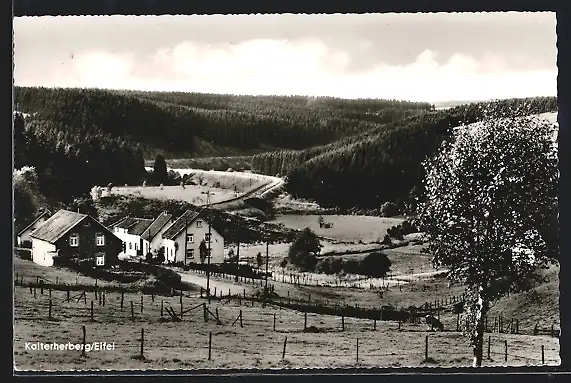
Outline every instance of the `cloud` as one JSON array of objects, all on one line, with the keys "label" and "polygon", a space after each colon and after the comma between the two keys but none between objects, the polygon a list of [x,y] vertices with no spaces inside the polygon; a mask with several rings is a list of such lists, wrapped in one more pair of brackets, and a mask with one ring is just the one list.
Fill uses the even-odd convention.
[{"label": "cloud", "polygon": [[[380,58],[376,64],[361,67],[359,71],[349,70],[350,65],[359,60],[359,55],[329,45],[318,39],[254,39],[237,43],[211,44],[185,40],[173,46],[159,49],[145,57],[136,57],[132,54],[99,50],[80,52],[52,68],[46,67],[41,77],[35,76],[27,81],[16,70],[16,84],[31,85],[190,91],[214,93],[332,96],[352,98],[383,98],[432,101],[486,99],[556,94],[556,69],[550,70],[509,71],[509,59],[491,52],[478,59],[466,54],[453,54],[445,62],[438,62],[439,53],[427,49],[404,65],[388,65]],[[365,42],[359,42],[365,47],[370,46]]]}]

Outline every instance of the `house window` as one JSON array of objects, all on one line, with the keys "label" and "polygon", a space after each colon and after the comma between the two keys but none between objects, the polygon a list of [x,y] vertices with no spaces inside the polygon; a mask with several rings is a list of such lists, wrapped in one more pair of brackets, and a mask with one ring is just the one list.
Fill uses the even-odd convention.
[{"label": "house window", "polygon": [[105,238],[103,234],[101,233],[97,233],[96,236],[96,245],[99,246],[104,246],[105,244]]},{"label": "house window", "polygon": [[187,234],[187,243],[194,243],[194,235],[192,234]]},{"label": "house window", "polygon": [[187,249],[186,254],[186,258],[189,259],[193,259],[194,257],[194,249]]},{"label": "house window", "polygon": [[129,247],[130,251],[132,248],[132,244],[133,243],[129,242]]},{"label": "house window", "polygon": [[205,236],[205,241],[208,241],[206,242],[210,241],[211,234],[210,233],[206,233]]},{"label": "house window", "polygon": [[90,226],[90,222],[89,220],[85,220],[84,223],[84,227],[88,227]]},{"label": "house window", "polygon": [[79,245],[79,235],[75,233],[73,234],[71,234],[69,238],[69,243],[71,247],[78,247]]},{"label": "house window", "polygon": [[199,220],[196,222],[196,226],[199,228],[203,227],[202,226],[202,222],[203,221]]},{"label": "house window", "polygon": [[105,262],[105,256],[103,255],[98,255],[96,258],[96,266],[104,266]]}]

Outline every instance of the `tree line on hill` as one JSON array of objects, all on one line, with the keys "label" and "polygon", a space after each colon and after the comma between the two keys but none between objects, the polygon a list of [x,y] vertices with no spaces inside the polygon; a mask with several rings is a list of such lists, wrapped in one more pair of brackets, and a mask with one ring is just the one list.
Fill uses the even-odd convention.
[{"label": "tree line on hill", "polygon": [[14,166],[15,170],[24,169],[29,176],[21,177],[20,186],[15,187],[15,211],[20,220],[30,219],[36,205],[30,201],[41,200],[52,206],[73,203],[74,198],[88,194],[92,185],[123,184],[138,184],[145,174],[144,161],[141,149],[123,139],[98,130],[90,129],[79,126],[59,124],[55,121],[35,116],[24,117],[21,113],[14,113]]},{"label": "tree line on hill", "polygon": [[422,192],[422,181],[424,174],[422,163],[427,157],[433,154],[442,142],[451,136],[453,127],[480,121],[488,115],[501,116],[518,116],[557,111],[557,99],[549,97],[528,99],[514,99],[465,105],[445,110],[433,111],[383,125],[360,135],[351,136],[326,145],[314,147],[303,150],[289,150],[273,151],[253,156],[253,171],[265,174],[287,176],[286,188],[293,196],[315,200],[322,205],[327,206],[371,208],[380,206],[387,201],[395,202],[401,210]]},{"label": "tree line on hill", "polygon": [[[205,95],[190,93],[170,93],[102,90],[94,89],[63,89],[15,87],[15,104],[17,110],[38,115],[43,119],[67,126],[91,128],[136,142],[149,149],[161,148],[175,154],[181,152],[204,156],[210,153],[198,153],[197,138],[214,144],[243,150],[264,149],[268,147],[301,149],[330,142],[350,134],[355,134],[374,128],[380,123],[388,122],[428,111],[432,106],[426,103],[416,103],[391,100],[353,100],[321,99],[308,103],[306,98]],[[205,145],[201,150],[210,150]]]}]

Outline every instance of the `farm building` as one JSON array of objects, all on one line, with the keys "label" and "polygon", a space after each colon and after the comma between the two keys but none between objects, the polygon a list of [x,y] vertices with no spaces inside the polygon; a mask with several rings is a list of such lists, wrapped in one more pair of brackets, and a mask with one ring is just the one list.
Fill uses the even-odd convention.
[{"label": "farm building", "polygon": [[213,227],[211,227],[199,213],[190,211],[185,211],[173,224],[168,227],[162,235],[165,252],[165,261],[172,263],[184,262],[184,264],[191,263],[201,263],[200,252],[200,245],[203,240],[208,247],[209,237],[209,229],[211,234],[210,241],[211,254],[210,263],[222,263],[224,259],[224,240],[221,234]]},{"label": "farm building", "polygon": [[32,248],[32,243],[30,237],[29,238],[30,233],[40,226],[49,218],[51,214],[48,210],[44,210],[30,223],[18,232],[17,237],[17,247],[23,247]]},{"label": "farm building", "polygon": [[169,226],[173,223],[173,219],[172,215],[166,212],[164,212],[159,215],[143,233],[141,237],[149,244],[149,249],[151,252],[158,251],[163,244],[163,240],[162,235]]},{"label": "farm building", "polygon": [[88,262],[94,266],[103,267],[115,264],[122,247],[122,241],[99,222],[90,216],[65,210],[60,210],[29,234],[32,241],[32,259],[35,263],[45,266],[52,266],[57,259],[66,260],[71,260],[78,263]]},{"label": "farm building", "polygon": [[123,241],[123,247],[122,251],[119,255],[120,258],[128,258],[146,255],[150,250],[150,243],[142,238],[143,233],[148,229],[153,222],[154,221],[151,219],[127,217],[112,225],[112,229],[114,234]]}]

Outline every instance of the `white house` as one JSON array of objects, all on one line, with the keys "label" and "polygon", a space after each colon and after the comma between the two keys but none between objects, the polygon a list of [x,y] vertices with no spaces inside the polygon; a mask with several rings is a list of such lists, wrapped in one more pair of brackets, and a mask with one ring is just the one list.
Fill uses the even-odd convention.
[{"label": "white house", "polygon": [[29,224],[21,230],[17,235],[17,247],[27,247],[32,248],[32,241],[29,235],[33,231],[40,226],[49,218],[51,214],[48,210],[45,210],[40,214]]},{"label": "white house", "polygon": [[113,233],[123,241],[123,250],[119,255],[120,258],[128,258],[142,256],[146,255],[150,250],[150,243],[142,238],[142,235],[149,227],[153,223],[152,219],[137,218],[131,217],[127,217],[122,220],[112,225]]},{"label": "white house", "polygon": [[[163,244],[163,240],[162,235],[166,230],[173,222],[173,218],[172,215],[167,213],[168,212],[164,212],[159,215],[143,233],[141,236],[145,242],[149,244],[149,249],[151,252],[158,251]],[[143,253],[146,255],[147,252]]]},{"label": "white house", "polygon": [[181,262],[185,264],[192,263],[201,263],[200,254],[200,244],[203,239],[208,249],[209,241],[209,229],[210,231],[210,245],[211,253],[210,263],[222,263],[224,260],[224,239],[221,234],[204,219],[198,212],[187,211],[168,227],[162,235],[163,239],[163,245],[165,249],[165,262],[177,263]]}]

